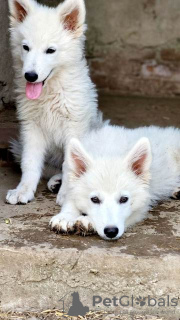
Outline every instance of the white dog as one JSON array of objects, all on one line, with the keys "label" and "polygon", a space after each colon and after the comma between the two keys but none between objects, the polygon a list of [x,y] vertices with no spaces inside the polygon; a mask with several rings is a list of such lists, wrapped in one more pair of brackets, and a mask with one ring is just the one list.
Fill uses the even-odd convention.
[{"label": "white dog", "polygon": [[[66,0],[56,8],[50,8],[40,5],[34,0],[9,0],[11,28],[11,37],[12,51],[14,59],[16,92],[17,96],[17,108],[19,120],[21,121],[21,153],[20,146],[16,144],[13,148],[16,155],[20,155],[21,160],[22,176],[21,181],[15,190],[10,190],[7,195],[6,199],[9,204],[25,203],[33,199],[39,181],[44,167],[44,163],[49,163],[56,168],[56,173],[60,171],[63,159],[63,153],[70,138],[75,137],[80,137],[91,128],[99,125],[98,121],[101,122],[101,118],[98,114],[97,109],[97,97],[95,89],[89,77],[89,72],[84,55],[84,32],[86,28],[85,21],[85,6],[83,0]],[[58,197],[59,203],[62,201],[65,191],[65,182]]]},{"label": "white dog", "polygon": [[158,127],[146,127],[135,129],[128,129],[121,127],[107,125],[100,129],[86,135],[80,142],[76,139],[72,139],[68,147],[67,163],[68,167],[68,181],[69,187],[68,196],[65,201],[60,214],[53,217],[50,222],[52,229],[62,232],[74,232],[79,226],[87,232],[89,228],[95,230],[103,238],[107,240],[113,239],[117,239],[123,234],[127,227],[131,226],[145,218],[150,207],[160,200],[164,200],[172,196],[177,199],[179,195],[180,179],[180,130],[172,127],[163,129]]}]

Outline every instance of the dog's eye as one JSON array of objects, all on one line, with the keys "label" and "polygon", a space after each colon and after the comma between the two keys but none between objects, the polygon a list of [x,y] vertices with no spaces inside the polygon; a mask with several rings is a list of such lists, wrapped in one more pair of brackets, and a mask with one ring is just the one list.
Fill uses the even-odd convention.
[{"label": "dog's eye", "polygon": [[122,196],[119,201],[121,205],[122,204],[128,202],[129,198],[124,196]]},{"label": "dog's eye", "polygon": [[29,51],[30,49],[27,45],[23,45],[23,49],[26,51]]},{"label": "dog's eye", "polygon": [[101,202],[99,198],[97,197],[93,197],[92,196],[91,201],[96,204],[100,204]]},{"label": "dog's eye", "polygon": [[52,48],[48,48],[46,51],[46,54],[51,54],[55,53],[56,50]]}]

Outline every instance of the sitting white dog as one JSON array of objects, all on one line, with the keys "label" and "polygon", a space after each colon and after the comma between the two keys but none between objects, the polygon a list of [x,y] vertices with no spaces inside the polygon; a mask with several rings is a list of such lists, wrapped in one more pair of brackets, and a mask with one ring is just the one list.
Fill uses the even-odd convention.
[{"label": "sitting white dog", "polygon": [[128,129],[121,127],[107,125],[100,129],[87,134],[80,143],[77,139],[72,139],[69,145],[67,158],[69,191],[65,202],[60,213],[52,218],[50,223],[52,229],[62,232],[70,232],[75,230],[79,221],[86,231],[93,228],[105,240],[117,239],[122,236],[127,227],[131,226],[145,218],[150,207],[160,200],[164,200],[172,196],[177,199],[180,185],[180,130],[172,127],[165,129],[153,126],[134,129]]},{"label": "sitting white dog", "polygon": [[[12,53],[14,58],[16,95],[18,117],[21,123],[20,138],[19,143],[13,143],[13,153],[21,163],[22,175],[21,180],[16,189],[9,190],[5,200],[10,204],[27,203],[33,200],[41,175],[48,177],[53,174],[59,173],[66,154],[66,146],[72,137],[80,138],[91,128],[101,125],[101,116],[98,112],[97,105],[97,94],[89,75],[89,71],[84,53],[85,32],[86,28],[85,20],[86,12],[84,0],[65,0],[56,8],[50,8],[42,5],[33,0],[9,0],[10,16]],[[66,179],[64,173],[63,180],[63,185],[56,201],[61,204],[66,193]],[[60,183],[61,173],[51,180],[48,186],[52,192],[51,181]]]}]

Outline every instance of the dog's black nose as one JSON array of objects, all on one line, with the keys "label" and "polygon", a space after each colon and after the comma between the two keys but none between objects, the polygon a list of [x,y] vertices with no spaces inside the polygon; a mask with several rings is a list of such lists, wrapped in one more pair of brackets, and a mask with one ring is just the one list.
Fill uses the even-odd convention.
[{"label": "dog's black nose", "polygon": [[34,82],[38,79],[38,75],[34,72],[29,72],[25,73],[25,79],[29,82]]},{"label": "dog's black nose", "polygon": [[116,237],[119,231],[120,230],[116,227],[106,227],[104,230],[105,235],[109,238],[112,239]]}]

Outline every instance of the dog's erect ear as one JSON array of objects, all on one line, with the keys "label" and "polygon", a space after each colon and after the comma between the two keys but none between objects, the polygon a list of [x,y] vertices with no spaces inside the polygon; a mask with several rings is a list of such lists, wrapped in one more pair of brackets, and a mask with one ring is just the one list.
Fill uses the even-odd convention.
[{"label": "dog's erect ear", "polygon": [[64,3],[63,3],[59,5],[57,10],[59,11],[61,22],[62,22],[65,29],[70,31],[74,33],[77,36],[83,35],[82,34],[84,30],[84,27],[86,12],[84,0],[65,0]]},{"label": "dog's erect ear", "polygon": [[129,153],[126,159],[128,166],[136,175],[146,179],[146,180],[149,179],[149,171],[152,160],[152,157],[150,143],[148,139],[146,138],[141,138],[136,144],[133,148]]},{"label": "dog's erect ear", "polygon": [[9,4],[9,8],[11,17],[11,22],[23,22],[27,15],[28,15],[34,4],[34,1],[32,0],[8,0]]},{"label": "dog's erect ear", "polygon": [[78,178],[79,177],[87,171],[90,166],[92,162],[91,158],[89,156],[81,144],[77,139],[73,138],[70,142],[67,150],[67,154],[68,168],[70,169],[74,176]]}]

